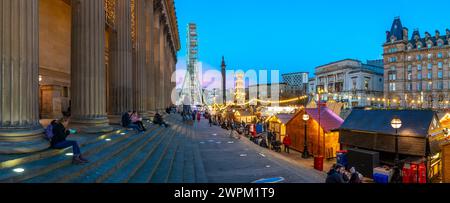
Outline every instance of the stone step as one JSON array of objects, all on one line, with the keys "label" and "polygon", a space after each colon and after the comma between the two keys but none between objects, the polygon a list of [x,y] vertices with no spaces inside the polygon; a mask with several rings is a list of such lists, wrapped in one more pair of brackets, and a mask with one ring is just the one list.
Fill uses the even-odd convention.
[{"label": "stone step", "polygon": [[164,155],[164,154],[172,143],[173,138],[175,134],[175,133],[171,135],[160,144],[158,145],[156,150],[152,154],[149,158],[136,172],[131,178],[128,182],[135,183],[149,183],[151,178],[155,172]]},{"label": "stone step", "polygon": [[181,136],[184,136],[178,139],[182,140],[180,142],[182,143],[179,147],[174,158],[174,160],[172,168],[167,182],[170,183],[183,183],[183,167],[184,169],[185,143],[189,142],[188,141],[186,134],[187,132],[186,130],[185,133]]},{"label": "stone step", "polygon": [[184,152],[185,153],[184,157],[183,178],[183,183],[195,183],[196,178],[195,175],[195,168],[194,163],[195,165],[193,149],[192,141],[191,143],[193,131],[191,130],[189,130],[187,134],[189,141],[184,144],[185,145]]},{"label": "stone step", "polygon": [[[48,171],[44,173],[39,177],[33,178],[27,182],[34,182],[43,183],[47,182],[49,183],[62,182],[66,182],[71,179],[79,175],[92,168],[101,164],[109,158],[114,156],[127,148],[134,143],[146,137],[142,134],[153,134],[158,132],[157,127],[153,130],[145,132],[147,133],[136,134],[130,135],[120,140],[108,145],[107,147],[103,147],[99,150],[95,150],[94,152],[85,155],[91,162],[85,165],[72,165],[71,160],[68,160],[68,163],[56,169]],[[115,140],[111,140],[112,143]]]},{"label": "stone step", "polygon": [[128,163],[124,165],[104,180],[103,182],[108,183],[124,183],[128,182],[131,177],[139,170],[149,157],[153,154],[166,136],[162,135],[160,135],[158,139],[153,140],[152,143],[147,144],[144,148],[131,159]]},{"label": "stone step", "polygon": [[174,141],[165,152],[161,161],[157,167],[155,173],[151,176],[150,183],[167,183],[171,172],[172,170],[176,154],[180,147],[181,139],[183,134],[185,133],[185,129],[183,129],[183,130],[175,135],[173,139]]},{"label": "stone step", "polygon": [[197,143],[192,143],[192,144],[194,148],[194,158],[196,183],[208,183],[208,181],[204,165],[201,156],[199,147]]},{"label": "stone step", "polygon": [[[1,162],[0,163],[0,170],[2,169],[15,167],[19,165],[21,165],[38,160],[58,155],[65,153],[68,149],[60,149],[62,150],[54,149],[48,149],[43,151],[35,153],[18,158],[8,160]],[[124,131],[123,130],[115,129],[115,130],[109,133],[103,134],[94,139],[80,139],[79,136],[75,135],[71,135],[68,139],[74,140],[78,142],[80,147],[83,147],[98,141],[120,133]],[[96,135],[91,135],[94,136]]]},{"label": "stone step", "polygon": [[77,177],[73,179],[68,181],[72,183],[100,183],[106,179],[106,178],[112,174],[119,168],[120,168],[126,164],[128,164],[129,160],[133,158],[137,154],[147,145],[154,140],[161,137],[160,135],[162,131],[158,131],[160,132],[156,134],[145,134],[146,138],[141,141],[136,142],[131,145],[126,149],[97,167],[91,169],[81,174]]},{"label": "stone step", "polygon": [[[71,165],[72,160],[71,157],[67,156],[63,153],[60,153],[54,156],[44,157],[40,159],[22,164],[18,164],[12,167],[0,170],[0,182],[21,182],[47,173],[67,165]],[[113,145],[126,139],[133,134],[129,133],[124,135],[117,134],[105,136],[100,136],[99,138],[95,139],[96,141],[86,145],[81,148],[83,154],[87,157]],[[26,170],[22,173],[16,173],[11,170],[14,168],[22,168]],[[105,141],[106,137],[107,138],[111,139],[110,143]],[[65,153],[68,150],[64,150]]]}]

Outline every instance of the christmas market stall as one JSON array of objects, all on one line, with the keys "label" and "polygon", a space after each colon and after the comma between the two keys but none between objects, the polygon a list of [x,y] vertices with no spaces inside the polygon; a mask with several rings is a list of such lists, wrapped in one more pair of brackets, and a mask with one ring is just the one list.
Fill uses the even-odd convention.
[{"label": "christmas market stall", "polygon": [[[322,155],[326,158],[334,158],[337,152],[340,148],[338,140],[339,136],[339,132],[335,129],[338,129],[344,121],[330,109],[326,107],[322,107],[321,109],[313,108],[302,109],[295,114],[286,125],[286,133],[291,137],[292,143],[292,148],[300,152],[305,152],[305,140],[306,142],[306,151],[311,155]],[[305,137],[305,132],[306,134],[306,140]]]},{"label": "christmas market stall", "polygon": [[243,110],[239,110],[235,112],[235,117],[238,122],[244,122],[248,124],[254,122],[256,118],[256,116],[251,113],[251,112]]},{"label": "christmas market stall", "polygon": [[[402,170],[403,178],[403,182],[421,183],[426,182],[431,182],[432,179],[440,175],[441,167],[441,157],[442,145],[448,137],[448,130],[442,127],[436,113],[430,110],[353,110],[340,128],[340,136],[339,141],[343,149],[351,150],[355,149],[377,153],[376,158],[377,164],[391,167],[396,166]],[[371,174],[362,174],[370,177]]]},{"label": "christmas market stall", "polygon": [[269,125],[268,130],[276,134],[276,140],[282,142],[286,134],[286,124],[293,118],[295,114],[278,114],[268,118],[266,121]]}]

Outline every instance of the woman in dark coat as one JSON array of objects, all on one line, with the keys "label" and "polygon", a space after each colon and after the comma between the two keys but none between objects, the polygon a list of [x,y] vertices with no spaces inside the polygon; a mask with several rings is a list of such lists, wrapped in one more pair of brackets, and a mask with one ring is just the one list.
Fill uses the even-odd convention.
[{"label": "woman in dark coat", "polygon": [[63,118],[59,120],[52,122],[51,125],[53,125],[53,136],[51,139],[51,148],[58,149],[64,149],[70,147],[72,147],[73,151],[73,159],[72,163],[75,164],[80,164],[87,163],[90,162],[86,159],[84,159],[81,153],[80,148],[77,142],[76,141],[66,140],[67,136],[69,136],[71,132],[64,127],[68,125],[69,119],[67,118]]}]

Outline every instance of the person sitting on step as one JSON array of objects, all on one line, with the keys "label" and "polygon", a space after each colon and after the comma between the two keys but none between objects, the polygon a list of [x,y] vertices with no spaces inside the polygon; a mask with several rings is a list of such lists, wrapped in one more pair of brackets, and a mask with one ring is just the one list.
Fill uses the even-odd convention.
[{"label": "person sitting on step", "polygon": [[131,117],[132,115],[132,111],[128,111],[128,112],[123,114],[122,117],[121,121],[122,125],[122,127],[127,128],[131,128],[139,132],[141,131],[138,125],[132,123]]},{"label": "person sitting on step", "polygon": [[153,123],[161,126],[163,125],[167,128],[168,128],[168,124],[164,122],[163,117],[157,112],[155,115]]},{"label": "person sitting on step", "polygon": [[146,129],[142,121],[143,119],[140,117],[139,116],[137,112],[138,111],[133,111],[131,118],[133,124],[139,125],[138,126],[141,131],[146,131]]},{"label": "person sitting on step", "polygon": [[73,151],[73,159],[72,163],[75,164],[82,164],[90,162],[86,159],[84,159],[81,153],[80,148],[77,142],[75,141],[70,140],[66,140],[67,136],[71,135],[70,134],[70,130],[66,130],[66,125],[67,126],[69,122],[69,118],[68,117],[64,117],[60,119],[53,122],[52,121],[53,129],[53,136],[51,139],[51,148],[56,149],[64,149],[70,147],[72,147]]}]

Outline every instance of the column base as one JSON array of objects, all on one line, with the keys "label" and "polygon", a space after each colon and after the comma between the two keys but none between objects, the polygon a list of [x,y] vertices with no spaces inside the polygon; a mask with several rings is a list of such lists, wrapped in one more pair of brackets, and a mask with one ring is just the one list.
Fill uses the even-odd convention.
[{"label": "column base", "polygon": [[142,117],[143,120],[149,120],[150,118],[150,114],[147,112],[140,112],[138,113],[140,117]]},{"label": "column base", "polygon": [[19,129],[15,128],[9,129],[0,129],[0,154],[20,154],[31,153],[41,151],[46,149],[50,147],[50,143],[44,138],[44,129],[40,126],[33,129]]},{"label": "column base", "polygon": [[115,129],[113,127],[109,125],[109,123],[108,118],[104,117],[106,118],[92,119],[76,119],[72,118],[70,122],[69,128],[74,128],[78,129],[81,133],[93,134],[102,133],[106,133],[111,132]]},{"label": "column base", "polygon": [[122,115],[108,115],[109,124],[114,125],[121,125],[121,119]]}]

